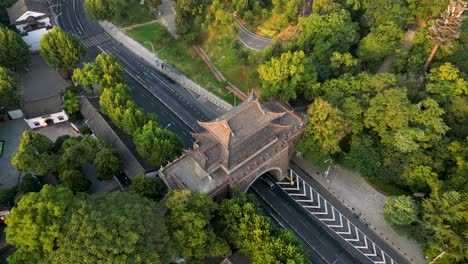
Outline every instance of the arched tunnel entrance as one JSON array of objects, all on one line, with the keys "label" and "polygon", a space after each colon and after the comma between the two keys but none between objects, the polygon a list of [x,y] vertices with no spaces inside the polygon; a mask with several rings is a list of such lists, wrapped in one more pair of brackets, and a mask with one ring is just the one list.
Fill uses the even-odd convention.
[{"label": "arched tunnel entrance", "polygon": [[266,184],[271,188],[275,188],[276,182],[281,180],[282,178],[283,173],[281,168],[274,167],[267,170],[261,173],[249,184],[247,188],[245,188],[244,192],[248,192],[252,185],[257,182],[261,181]]}]

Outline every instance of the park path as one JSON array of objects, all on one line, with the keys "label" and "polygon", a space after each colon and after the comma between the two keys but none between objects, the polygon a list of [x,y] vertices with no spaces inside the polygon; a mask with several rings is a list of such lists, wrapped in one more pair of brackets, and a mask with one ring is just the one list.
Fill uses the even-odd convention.
[{"label": "park path", "polygon": [[395,232],[391,226],[386,222],[383,216],[383,208],[387,197],[375,189],[358,174],[347,170],[339,166],[332,166],[327,178],[324,177],[325,173],[325,169],[319,167],[306,158],[297,157],[295,154],[291,160],[328,190],[345,206],[356,214],[360,215],[360,219],[368,224],[370,229],[391,247],[392,247],[413,264],[420,264],[427,263],[424,257],[421,247],[414,241],[402,236]]},{"label": "park path", "polygon": [[169,0],[162,0],[162,4],[158,7],[159,12],[158,21],[164,26],[165,26],[172,36],[177,39],[178,37],[176,29],[175,16],[175,10],[173,5],[173,1]]},{"label": "park path", "polygon": [[125,27],[121,27],[120,30],[124,31],[133,29],[134,28],[150,24],[153,24],[158,22],[158,20],[151,20],[153,21],[149,21],[144,23],[136,24],[129,26]]},{"label": "park path", "polygon": [[227,80],[217,68],[212,64],[210,59],[209,57],[200,46],[196,45],[192,45],[194,49],[197,53],[207,65],[210,69],[218,81],[222,81],[227,82],[227,84],[225,88],[229,90],[232,93],[243,101],[247,99],[247,95]]},{"label": "park path", "polygon": [[[417,22],[416,23],[410,26],[404,36],[402,44],[401,42],[398,47],[403,49],[410,50],[412,47],[414,38],[417,32],[422,25],[421,23]],[[391,69],[394,62],[396,58],[395,54],[390,54],[392,55],[387,56],[377,71],[377,73],[383,73],[390,72]]]}]

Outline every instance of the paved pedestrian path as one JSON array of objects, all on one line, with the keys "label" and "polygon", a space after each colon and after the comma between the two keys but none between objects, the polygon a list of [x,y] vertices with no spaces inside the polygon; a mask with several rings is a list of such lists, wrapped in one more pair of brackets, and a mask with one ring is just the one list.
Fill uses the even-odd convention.
[{"label": "paved pedestrian path", "polygon": [[308,159],[294,156],[292,159],[295,163],[310,175],[323,186],[329,190],[333,195],[347,207],[359,215],[361,220],[366,222],[373,231],[391,246],[408,259],[411,263],[420,264],[426,263],[421,247],[414,241],[399,235],[385,221],[383,215],[383,207],[385,203],[386,196],[378,192],[359,175],[337,166],[331,171],[326,180],[324,176],[325,169],[319,167],[315,165]]}]

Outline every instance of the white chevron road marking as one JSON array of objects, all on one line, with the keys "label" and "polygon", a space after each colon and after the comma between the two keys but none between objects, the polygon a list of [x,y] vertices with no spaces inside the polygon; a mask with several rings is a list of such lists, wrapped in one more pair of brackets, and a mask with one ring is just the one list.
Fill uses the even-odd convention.
[{"label": "white chevron road marking", "polygon": [[[362,254],[375,264],[386,264],[390,261],[391,264],[398,264],[387,254],[362,232],[345,216],[307,183],[295,172],[291,169],[289,169],[291,179],[297,184],[292,188],[289,182],[277,182],[278,186],[300,205],[308,211],[312,215],[319,220],[355,248]],[[353,234],[353,227],[356,235],[349,238],[344,237]],[[362,252],[367,249],[374,250],[370,253]],[[329,212],[328,205],[330,205],[331,211],[331,216],[328,216]],[[357,242],[363,242],[365,245],[355,245]],[[379,257],[379,260],[374,260],[370,258]],[[309,209],[320,209],[316,212]],[[339,224],[334,222],[339,219]],[[346,230],[339,231],[343,228],[346,228]],[[297,193],[291,193],[296,191],[300,191]],[[310,204],[316,202],[316,205]],[[308,197],[308,193],[310,193],[310,197]],[[323,212],[323,206],[325,209]]]},{"label": "white chevron road marking", "polygon": [[356,249],[361,249],[368,248],[367,238],[364,234],[363,237],[364,235],[364,239],[365,245],[363,246],[355,246]]},{"label": "white chevron road marking", "polygon": [[339,216],[340,224],[338,225],[328,225],[328,227],[333,228],[340,228],[344,227],[342,219],[342,215],[340,213]]},{"label": "white chevron road marking", "polygon": [[[334,222],[336,220],[335,217],[335,210],[332,206],[332,218],[327,219],[327,218],[320,219],[323,221],[329,221]],[[331,226],[329,225],[328,225],[329,227]]]},{"label": "white chevron road marking", "polygon": [[373,247],[373,253],[371,254],[363,254],[369,257],[373,257],[377,256],[377,252],[376,248],[375,243],[372,243]]}]

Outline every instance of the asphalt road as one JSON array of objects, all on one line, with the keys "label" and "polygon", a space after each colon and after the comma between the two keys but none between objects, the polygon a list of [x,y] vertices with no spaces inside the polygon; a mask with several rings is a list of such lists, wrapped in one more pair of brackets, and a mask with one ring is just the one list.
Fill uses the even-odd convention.
[{"label": "asphalt road", "polygon": [[313,218],[294,201],[288,196],[277,186],[272,189],[261,180],[257,180],[250,188],[248,192],[252,193],[259,201],[265,212],[278,222],[280,226],[287,228],[293,231],[301,241],[309,256],[310,263],[324,263],[347,264],[370,263],[365,260],[361,260],[351,255],[340,242],[333,237],[317,220]]},{"label": "asphalt road", "polygon": [[259,51],[263,51],[264,49],[272,44],[272,39],[266,38],[255,34],[251,32],[246,28],[242,25],[236,17],[234,17],[236,24],[239,29],[238,36],[239,40],[247,47],[254,50]]},{"label": "asphalt road", "polygon": [[132,96],[138,106],[142,107],[146,111],[156,113],[159,117],[162,126],[178,134],[183,140],[185,147],[191,147],[193,140],[191,133],[202,131],[197,121],[207,121],[215,118],[220,114],[219,109],[174,82],[146,63],[143,59],[136,56],[126,48],[114,40],[96,23],[88,19],[84,11],[82,0],[53,0],[51,5],[56,17],[55,21],[62,29],[80,38],[88,48],[88,54],[85,61],[92,61],[101,52],[111,53],[120,60],[126,73],[127,84],[132,88]]}]

